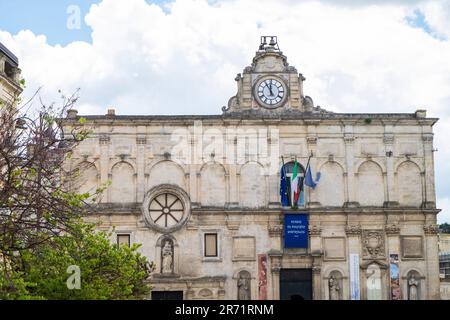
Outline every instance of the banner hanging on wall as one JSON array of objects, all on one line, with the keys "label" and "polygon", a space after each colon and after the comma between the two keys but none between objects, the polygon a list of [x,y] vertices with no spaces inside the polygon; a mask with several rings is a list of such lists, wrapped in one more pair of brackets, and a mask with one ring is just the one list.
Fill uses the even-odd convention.
[{"label": "banner hanging on wall", "polygon": [[300,214],[284,214],[284,248],[308,248],[308,216],[305,212]]},{"label": "banner hanging on wall", "polygon": [[359,254],[350,254],[350,282],[351,296],[351,300],[360,300],[360,289],[359,260]]},{"label": "banner hanging on wall", "polygon": [[265,254],[258,254],[258,286],[259,300],[267,300],[267,255]]},{"label": "banner hanging on wall", "polygon": [[390,277],[391,295],[391,299],[394,300],[400,300],[401,298],[401,292],[399,282],[399,255],[397,254],[390,254]]}]

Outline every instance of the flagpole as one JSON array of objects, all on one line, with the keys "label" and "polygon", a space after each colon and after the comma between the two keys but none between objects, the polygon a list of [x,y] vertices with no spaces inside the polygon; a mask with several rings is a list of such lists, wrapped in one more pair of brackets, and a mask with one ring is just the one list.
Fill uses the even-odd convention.
[{"label": "flagpole", "polygon": [[[305,168],[304,175],[304,182],[306,178],[306,173],[310,164],[310,160],[313,155],[312,149],[311,151],[310,149],[310,154],[308,159],[307,164]],[[308,191],[308,199],[306,199],[306,192],[305,193],[305,207],[308,207],[307,203],[308,205],[310,198],[310,194]],[[306,189],[304,190],[306,191]]]},{"label": "flagpole", "polygon": [[284,161],[284,157],[282,155],[281,157],[282,161],[283,169],[285,173],[284,179],[285,181],[286,189],[286,193],[288,200],[289,204],[291,204],[290,193],[290,186],[287,182],[287,177],[285,165]]}]

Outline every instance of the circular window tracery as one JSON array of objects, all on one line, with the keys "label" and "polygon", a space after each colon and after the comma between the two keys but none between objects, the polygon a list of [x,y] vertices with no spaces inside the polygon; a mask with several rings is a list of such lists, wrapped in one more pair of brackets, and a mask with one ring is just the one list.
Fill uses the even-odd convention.
[{"label": "circular window tracery", "polygon": [[175,231],[175,230],[180,228],[186,221],[190,213],[190,201],[186,192],[177,186],[165,184],[153,188],[147,193],[143,203],[142,209],[146,223],[150,227],[164,233]]},{"label": "circular window tracery", "polygon": [[172,193],[165,192],[154,197],[150,202],[149,208],[150,216],[154,223],[158,225],[165,228],[174,226],[182,220],[184,211],[185,211],[183,204],[179,197],[178,197]]}]

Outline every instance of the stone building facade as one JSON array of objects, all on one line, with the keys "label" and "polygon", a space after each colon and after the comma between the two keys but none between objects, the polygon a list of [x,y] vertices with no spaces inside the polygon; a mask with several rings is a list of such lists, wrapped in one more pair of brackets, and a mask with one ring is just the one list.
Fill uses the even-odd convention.
[{"label": "stone building facade", "polygon": [[22,89],[19,83],[21,70],[18,67],[18,60],[16,56],[1,43],[0,44],[0,101],[7,102],[13,102],[15,98],[19,96],[22,91]]},{"label": "stone building facade", "polygon": [[[101,222],[101,229],[115,228],[118,243],[142,243],[141,252],[157,265],[151,280],[154,299],[439,299],[439,267],[436,216],[432,128],[437,119],[427,117],[423,109],[410,114],[346,114],[329,112],[313,104],[313,100],[303,93],[303,76],[289,64],[274,40],[264,38],[250,66],[235,78],[238,88],[221,115],[143,116],[116,115],[112,109],[104,116],[97,115],[83,116],[94,134],[77,148],[68,164],[72,169],[83,167],[77,187],[81,192],[90,191],[109,180],[111,184],[98,204],[93,205],[88,220]],[[315,189],[305,187],[305,205],[297,209],[283,208],[280,203],[280,167],[297,159],[302,173],[311,154],[310,165],[314,172],[321,171],[321,178]],[[309,234],[307,248],[284,248],[284,215],[307,213]],[[70,110],[63,125],[68,133],[78,120],[77,110]]]}]

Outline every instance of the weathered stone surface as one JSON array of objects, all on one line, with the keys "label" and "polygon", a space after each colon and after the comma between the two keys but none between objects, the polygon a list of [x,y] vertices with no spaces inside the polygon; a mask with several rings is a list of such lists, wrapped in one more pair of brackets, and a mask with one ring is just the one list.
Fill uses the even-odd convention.
[{"label": "weathered stone surface", "polygon": [[[312,284],[315,299],[328,299],[327,282],[331,275],[336,276],[342,289],[339,298],[350,299],[349,254],[359,254],[362,283],[368,271],[379,270],[383,287],[381,298],[389,299],[389,254],[398,254],[402,257],[399,267],[401,279],[413,270],[420,275],[422,300],[439,298],[439,277],[435,201],[432,127],[437,119],[408,114],[341,114],[328,112],[314,105],[312,99],[303,95],[302,76],[293,71],[281,54],[260,52],[243,74],[237,77],[238,91],[222,115],[147,116],[107,116],[86,116],[86,125],[94,130],[92,137],[79,146],[69,164],[73,169],[85,162],[92,164],[83,174],[79,191],[86,191],[111,179],[112,184],[88,219],[102,222],[101,228],[106,229],[116,226],[116,231],[131,233],[132,242],[142,243],[141,252],[160,267],[162,237],[170,235],[174,243],[174,277],[155,275],[152,280],[155,290],[182,290],[186,299],[237,299],[239,274],[250,274],[249,284],[251,299],[259,298],[257,255],[267,254],[267,297],[274,300],[280,298],[280,270],[287,268],[305,268],[314,270]],[[283,215],[286,211],[279,204],[279,170],[283,159],[287,162],[296,159],[305,167],[312,152],[310,164],[314,174],[321,170],[322,176],[316,189],[305,188],[306,207],[299,210],[309,214],[310,247],[306,249],[284,249]],[[149,190],[160,185],[174,185],[186,194],[185,208],[190,210],[188,220],[177,228],[168,230],[152,228],[145,220],[140,208]],[[287,84],[292,86],[290,99],[281,107],[273,110],[259,106],[254,100],[252,86],[259,77],[275,70],[278,79],[295,79]],[[228,135],[230,129],[241,129],[245,132],[264,132],[259,140],[269,144],[256,148],[247,141]],[[204,237],[205,233],[217,233],[218,257],[204,257]],[[197,151],[210,144],[211,136],[224,137],[222,148],[209,149],[203,154]],[[68,131],[77,123],[77,116],[65,119],[64,129]],[[242,158],[231,161],[226,157],[238,154],[237,145],[242,147]],[[364,299],[371,296],[365,282],[360,284]],[[203,140],[203,134],[196,132],[199,128],[216,132]],[[261,156],[271,150],[275,156],[275,163]],[[187,142],[184,147],[175,148],[180,137]],[[402,285],[402,297],[407,288]]]}]

